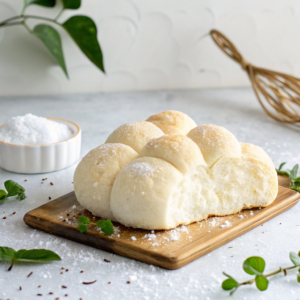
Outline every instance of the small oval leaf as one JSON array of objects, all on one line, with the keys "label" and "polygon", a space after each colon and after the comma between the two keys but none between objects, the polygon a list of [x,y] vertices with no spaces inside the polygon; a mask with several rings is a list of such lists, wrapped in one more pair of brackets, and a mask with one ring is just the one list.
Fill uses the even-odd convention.
[{"label": "small oval leaf", "polygon": [[0,202],[3,202],[4,203],[7,197],[7,193],[3,190],[0,190]]},{"label": "small oval leaf", "polygon": [[297,163],[293,168],[290,173],[291,180],[295,180],[297,177],[299,165]]},{"label": "small oval leaf", "polygon": [[8,193],[7,197],[16,196],[21,193],[25,191],[25,188],[20,185],[16,182],[12,180],[7,180],[4,184],[5,187]]},{"label": "small oval leaf", "polygon": [[290,258],[294,265],[296,266],[300,266],[300,258],[297,253],[293,252],[290,252]]},{"label": "small oval leaf", "polygon": [[26,7],[32,4],[38,5],[46,7],[54,7],[56,3],[56,1],[54,0],[24,0],[24,7]]},{"label": "small oval leaf", "polygon": [[82,233],[88,232],[87,231],[88,228],[86,224],[80,224],[78,227],[79,231]]},{"label": "small oval leaf", "polygon": [[81,50],[99,69],[105,72],[104,68],[102,51],[98,42],[97,37],[97,28],[93,20],[86,16],[77,15],[70,18],[64,23],[62,25],[70,35]]},{"label": "small oval leaf", "polygon": [[113,224],[112,223],[110,219],[106,219],[108,220],[100,220],[96,222],[97,226],[99,226],[101,228],[102,232],[106,234],[106,235],[110,235],[113,234],[114,230]]},{"label": "small oval leaf", "polygon": [[231,277],[232,278],[229,278],[223,281],[222,286],[223,289],[226,290],[231,290],[238,287],[238,283]]},{"label": "small oval leaf", "polygon": [[14,256],[16,252],[14,249],[7,247],[0,247],[0,261],[5,261],[12,262],[12,261],[14,258]]},{"label": "small oval leaf", "polygon": [[78,218],[78,222],[82,224],[87,224],[91,221],[90,220],[89,218],[85,216],[82,216]]},{"label": "small oval leaf", "polygon": [[61,260],[61,258],[54,252],[50,250],[44,249],[35,249],[29,250],[21,249],[15,253],[14,258],[15,262],[31,262],[40,263],[57,260]]},{"label": "small oval leaf", "polygon": [[76,9],[80,8],[81,4],[81,0],[62,0],[63,4],[63,7],[66,9]]},{"label": "small oval leaf", "polygon": [[262,274],[265,268],[265,262],[263,258],[254,256],[252,257],[250,257],[244,261],[243,266],[244,271],[249,274],[252,275],[257,275]]},{"label": "small oval leaf", "polygon": [[265,291],[268,287],[268,282],[267,278],[266,278],[262,275],[258,275],[255,277],[255,281],[257,288],[261,291]]},{"label": "small oval leaf", "polygon": [[68,73],[66,67],[62,48],[61,39],[59,33],[52,26],[45,24],[40,24],[36,26],[35,25],[33,32],[34,35],[41,40],[46,48],[50,53],[58,64],[62,69],[67,77],[68,77]]}]

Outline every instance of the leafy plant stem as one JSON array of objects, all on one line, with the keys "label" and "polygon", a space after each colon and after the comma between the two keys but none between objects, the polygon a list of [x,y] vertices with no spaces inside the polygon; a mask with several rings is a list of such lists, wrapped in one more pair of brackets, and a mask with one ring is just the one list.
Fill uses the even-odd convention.
[{"label": "leafy plant stem", "polygon": [[57,21],[60,17],[64,11],[64,8],[63,8],[56,17],[55,20]]},{"label": "leafy plant stem", "polygon": [[25,21],[23,21],[22,24],[28,31],[28,32],[32,34],[33,32],[31,28],[27,25]]},{"label": "leafy plant stem", "polygon": [[2,27],[6,27],[18,25],[22,25],[24,23],[22,22],[12,22],[5,25],[0,26]]},{"label": "leafy plant stem", "polygon": [[[26,21],[28,19],[35,19],[42,20],[53,23],[57,25],[61,26],[63,25],[55,20],[57,19],[52,19],[50,18],[37,16],[31,15],[20,15],[6,20],[0,23],[0,27],[10,26],[11,23],[10,22],[17,19],[24,19],[21,21]],[[21,22],[19,24],[15,24],[13,25],[18,25],[23,23]]]},{"label": "leafy plant stem", "polygon": [[58,22],[54,19],[49,18],[45,17],[36,16],[32,15],[24,15],[24,20],[29,19],[35,19],[42,20],[54,23],[57,25],[60,25],[61,27],[61,23]]},{"label": "leafy plant stem", "polygon": [[[269,277],[275,275],[279,273],[284,272],[285,276],[287,274],[286,271],[292,269],[299,267],[298,268],[300,267],[298,266],[290,266],[292,267],[282,268],[281,268],[271,273],[264,275],[264,277]],[[240,287],[242,285],[253,284],[251,283],[255,282],[255,278],[241,283],[239,283]]]},{"label": "leafy plant stem", "polygon": [[21,16],[17,16],[9,18],[1,22],[0,21],[0,26],[4,26],[8,23],[14,20],[18,19],[22,19],[23,17],[23,15],[19,15]]}]

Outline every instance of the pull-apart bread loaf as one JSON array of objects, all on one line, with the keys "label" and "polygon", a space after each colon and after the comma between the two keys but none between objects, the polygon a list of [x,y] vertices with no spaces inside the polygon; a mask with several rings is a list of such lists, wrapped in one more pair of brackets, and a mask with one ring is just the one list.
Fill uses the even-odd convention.
[{"label": "pull-apart bread loaf", "polygon": [[107,139],[106,143],[90,151],[79,164],[74,174],[74,185],[76,197],[83,207],[91,211],[93,215],[114,220],[127,226],[146,229],[170,229],[182,224],[188,224],[205,219],[210,216],[222,216],[236,213],[246,208],[263,207],[272,203],[276,197],[278,189],[276,172],[272,160],[260,147],[250,144],[239,143],[233,134],[223,127],[210,124],[197,126],[193,120],[183,113],[175,111],[165,111],[152,116],[145,121],[141,121],[128,123],[116,129]]}]

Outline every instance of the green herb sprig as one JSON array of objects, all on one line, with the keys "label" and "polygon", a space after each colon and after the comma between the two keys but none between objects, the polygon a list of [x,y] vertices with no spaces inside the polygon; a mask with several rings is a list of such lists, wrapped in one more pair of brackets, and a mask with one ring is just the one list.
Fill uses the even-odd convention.
[{"label": "green herb sprig", "polygon": [[287,162],[283,162],[283,164],[282,162],[277,170],[276,168],[277,174],[288,176],[290,180],[290,184],[289,188],[296,191],[300,193],[300,177],[297,177],[298,173],[299,165],[297,164],[290,170],[288,169],[284,171],[282,168],[286,163]]},{"label": "green herb sprig", "polygon": [[298,254],[294,252],[290,252],[290,259],[294,265],[290,267],[285,268],[281,268],[281,267],[277,270],[271,273],[267,274],[263,274],[265,267],[265,261],[263,258],[256,256],[250,257],[245,260],[243,264],[243,268],[246,273],[250,275],[256,275],[253,279],[246,281],[240,283],[231,276],[223,272],[224,275],[229,278],[222,282],[222,288],[227,291],[230,291],[231,296],[240,286],[245,285],[251,284],[255,282],[257,288],[261,291],[265,291],[268,287],[269,282],[267,278],[276,274],[280,273],[284,273],[284,275],[287,275],[287,270],[298,268],[297,281],[300,282],[300,250]]},{"label": "green herb sprig", "polygon": [[18,198],[20,201],[25,199],[26,197],[25,192],[25,188],[20,185],[14,181],[13,180],[9,180],[4,183],[4,184],[6,191],[1,189],[0,192],[0,202],[4,203],[7,199],[8,197],[12,197],[17,196],[17,200]]},{"label": "green herb sprig", "polygon": [[22,249],[18,251],[15,251],[14,249],[7,247],[0,247],[0,261],[6,261],[10,263],[11,264],[8,270],[9,271],[10,271],[15,263],[43,263],[51,261],[60,260],[61,260],[60,256],[59,256],[55,253],[52,251],[44,249],[36,249],[28,250]]},{"label": "green herb sprig", "polygon": [[[81,15],[76,15],[71,17],[66,21],[62,23],[58,21],[65,10],[76,10],[80,8],[81,4],[81,0],[62,0],[62,8],[58,15],[54,18],[51,18],[34,15],[25,14],[27,7],[31,5],[38,5],[47,8],[51,8],[55,7],[58,1],[54,0],[23,0],[24,2],[21,14],[7,19],[1,22],[0,23],[0,28],[3,27],[21,25],[31,34],[41,41],[41,42],[63,71],[68,79],[68,73],[63,52],[61,38],[59,33],[54,27],[49,25],[50,23],[65,30],[89,60],[95,64],[104,74],[105,72],[102,51],[97,38],[97,27],[93,20],[87,16]],[[27,20],[41,20],[46,23],[37,24],[33,29],[27,24]]]},{"label": "green herb sprig", "polygon": [[79,225],[78,228],[81,233],[83,233],[87,232],[88,228],[87,224],[94,225],[95,225],[101,228],[102,232],[106,234],[107,235],[112,235],[114,232],[114,228],[112,223],[110,219],[104,220],[99,220],[95,223],[92,222],[91,223],[89,218],[85,216],[82,216],[78,218]]}]

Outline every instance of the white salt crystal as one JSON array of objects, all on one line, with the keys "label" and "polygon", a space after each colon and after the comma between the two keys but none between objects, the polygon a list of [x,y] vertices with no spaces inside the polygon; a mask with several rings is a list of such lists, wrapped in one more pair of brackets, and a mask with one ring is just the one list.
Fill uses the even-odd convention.
[{"label": "white salt crystal", "polygon": [[132,275],[128,277],[131,279],[129,280],[133,281],[137,280],[137,276],[136,275]]},{"label": "white salt crystal", "polygon": [[170,237],[170,240],[173,241],[174,241],[178,240],[178,236],[176,234],[172,234]]},{"label": "white salt crystal", "polygon": [[242,219],[245,217],[242,215],[238,215],[239,218]]},{"label": "white salt crystal", "polygon": [[233,226],[232,225],[228,220],[226,221],[225,222],[225,223],[219,227],[226,228]]},{"label": "white salt crystal", "polygon": [[156,239],[156,235],[154,234],[145,234],[144,238],[148,238],[146,239],[151,240]]},{"label": "white salt crystal", "polygon": [[98,186],[98,182],[94,182],[96,183],[93,183],[93,187],[96,188]]},{"label": "white salt crystal", "polygon": [[73,135],[71,131],[66,124],[50,120],[46,118],[40,117],[31,114],[27,114],[24,116],[19,116],[11,118],[0,130],[0,141],[7,143],[21,145],[38,145],[54,143],[66,140],[72,137]]},{"label": "white salt crystal", "polygon": [[209,221],[209,225],[214,226],[216,225],[216,222],[215,217],[210,223]]},{"label": "white salt crystal", "polygon": [[133,236],[130,238],[134,241],[136,241],[137,240],[135,236]]}]

